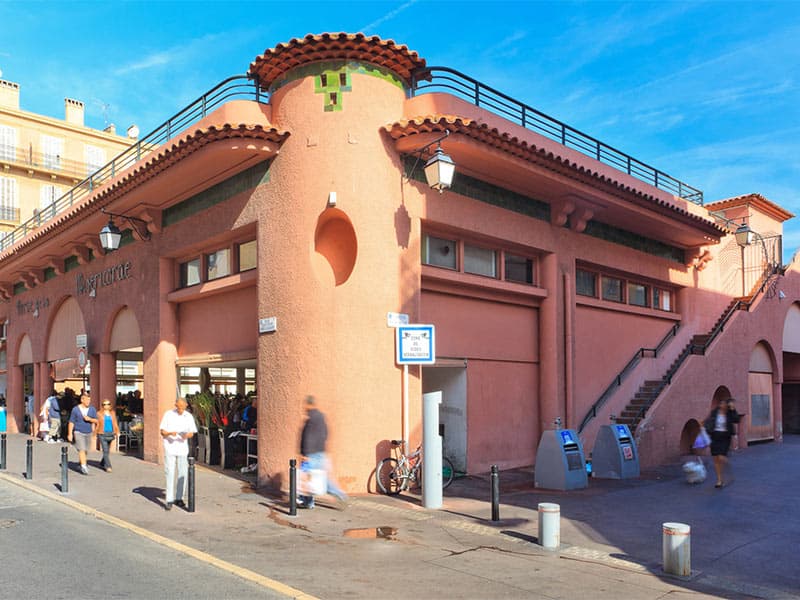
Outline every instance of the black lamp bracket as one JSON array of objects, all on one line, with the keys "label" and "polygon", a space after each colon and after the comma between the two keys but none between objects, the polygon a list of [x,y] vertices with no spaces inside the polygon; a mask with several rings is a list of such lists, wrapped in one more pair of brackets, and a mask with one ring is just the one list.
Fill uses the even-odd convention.
[{"label": "black lamp bracket", "polygon": [[104,207],[100,210],[104,214],[109,216],[112,223],[113,223],[113,218],[123,219],[129,222],[132,228],[141,239],[146,241],[151,239],[151,234],[147,227],[147,223],[143,220],[139,218],[122,214],[118,214],[107,211]]},{"label": "black lamp bracket", "polygon": [[447,138],[450,134],[450,130],[445,130],[442,136],[417,149],[410,153],[410,156],[416,156],[416,160],[413,166],[410,170],[406,176],[406,180],[410,180],[411,176],[412,176],[423,157],[424,153],[427,149],[435,144],[440,144],[441,141]]}]

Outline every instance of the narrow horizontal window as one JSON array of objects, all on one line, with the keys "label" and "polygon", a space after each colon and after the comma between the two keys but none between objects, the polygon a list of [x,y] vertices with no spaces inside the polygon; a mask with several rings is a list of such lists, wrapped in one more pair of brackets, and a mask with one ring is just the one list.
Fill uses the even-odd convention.
[{"label": "narrow horizontal window", "polygon": [[201,262],[200,257],[180,264],[180,287],[187,287],[201,283]]},{"label": "narrow horizontal window", "polygon": [[422,263],[424,264],[452,269],[457,269],[456,241],[426,235],[423,239],[422,250]]},{"label": "narrow horizontal window", "polygon": [[619,302],[623,302],[622,289],[622,280],[615,278],[603,276],[601,277],[602,299],[612,301]]},{"label": "narrow horizontal window", "polygon": [[497,277],[497,266],[496,253],[494,250],[467,245],[464,245],[464,272],[479,275],[490,277]]},{"label": "narrow horizontal window", "polygon": [[646,307],[648,306],[647,287],[641,284],[629,282],[627,286],[627,296],[629,304],[639,306]]},{"label": "narrow horizontal window", "polygon": [[576,293],[579,295],[591,297],[597,297],[597,275],[594,273],[580,269],[576,269]]},{"label": "narrow horizontal window", "polygon": [[257,267],[257,248],[256,239],[245,243],[239,244],[238,248],[239,256],[239,272],[250,270]]},{"label": "narrow horizontal window", "polygon": [[505,252],[504,257],[504,264],[505,280],[528,284],[534,284],[534,263],[533,259],[514,255]]},{"label": "narrow horizontal window", "polygon": [[230,275],[231,274],[230,255],[230,248],[225,248],[206,255],[207,267],[207,280],[212,280]]}]

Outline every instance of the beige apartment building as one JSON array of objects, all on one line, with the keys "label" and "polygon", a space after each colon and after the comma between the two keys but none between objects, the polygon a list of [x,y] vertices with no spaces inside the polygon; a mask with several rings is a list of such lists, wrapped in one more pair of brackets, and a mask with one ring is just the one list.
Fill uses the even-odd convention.
[{"label": "beige apartment building", "polygon": [[100,182],[87,179],[93,173],[130,145],[139,134],[135,126],[129,127],[127,136],[116,134],[113,124],[102,131],[84,125],[84,102],[65,97],[65,116],[63,120],[33,113],[20,109],[20,84],[0,79],[0,235],[26,223],[34,228],[51,215],[46,211],[57,199],[82,182],[92,187]]}]

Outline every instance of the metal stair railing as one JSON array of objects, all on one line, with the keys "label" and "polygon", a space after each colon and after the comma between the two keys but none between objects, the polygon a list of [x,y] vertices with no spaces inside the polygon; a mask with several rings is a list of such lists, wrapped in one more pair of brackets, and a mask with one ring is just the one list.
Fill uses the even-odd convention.
[{"label": "metal stair railing", "polygon": [[95,189],[158,148],[178,133],[184,130],[194,122],[204,117],[223,103],[235,98],[246,98],[260,102],[268,102],[270,96],[262,91],[257,83],[243,74],[225,79],[115,157],[109,162],[81,181],[51,204],[42,208],[32,217],[5,235],[0,236],[0,252],[19,242],[45,222],[91,194]]},{"label": "metal stair railing", "polygon": [[599,140],[512,98],[457,71],[446,67],[433,66],[420,69],[412,73],[410,96],[439,91],[444,91],[494,113],[561,144],[613,167],[657,188],[699,205],[703,205],[703,192]]},{"label": "metal stair railing", "polygon": [[[771,281],[774,275],[781,275],[783,269],[773,264],[768,264],[764,272],[761,283],[755,292],[746,300],[739,299],[731,305],[709,335],[707,340],[702,344],[694,344],[690,342],[667,372],[662,379],[662,384],[656,389],[656,393],[652,400],[654,404],[661,392],[671,383],[673,378],[688,357],[700,349],[700,355],[705,355],[707,349],[724,329],[731,317],[740,310],[749,310],[752,305],[761,293],[769,290]],[[635,425],[642,419],[652,404],[641,407],[634,419]]]},{"label": "metal stair railing", "polygon": [[621,385],[628,375],[633,369],[647,353],[652,353],[652,357],[656,357],[672,338],[676,336],[681,324],[676,322],[670,329],[655,348],[640,348],[627,363],[588,411],[578,427],[578,434],[580,434],[591,421],[597,416],[597,412]]}]

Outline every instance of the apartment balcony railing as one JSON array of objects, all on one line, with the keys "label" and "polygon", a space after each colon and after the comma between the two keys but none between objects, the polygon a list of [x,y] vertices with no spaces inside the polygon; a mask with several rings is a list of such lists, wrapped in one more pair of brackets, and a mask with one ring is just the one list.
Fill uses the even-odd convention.
[{"label": "apartment balcony railing", "polygon": [[657,188],[699,205],[703,205],[703,192],[619,150],[600,141],[459,72],[445,67],[427,67],[412,74],[411,96],[435,92],[443,92],[451,94],[494,113],[539,134],[615,168]]},{"label": "apartment balcony railing", "polygon": [[47,171],[75,179],[82,179],[98,168],[85,162],[66,158],[58,155],[47,154],[33,150],[32,146],[27,149],[8,146],[0,146],[0,163],[31,169]]},{"label": "apartment balcony railing", "polygon": [[177,134],[205,116],[222,104],[233,99],[249,99],[258,102],[268,102],[268,96],[252,81],[243,75],[229,78],[223,81],[129,147],[95,172],[82,180],[71,189],[48,206],[41,209],[32,217],[13,230],[0,238],[0,252],[17,243],[48,220],[90,195],[95,188],[145,157]]}]

